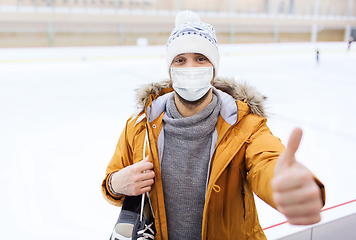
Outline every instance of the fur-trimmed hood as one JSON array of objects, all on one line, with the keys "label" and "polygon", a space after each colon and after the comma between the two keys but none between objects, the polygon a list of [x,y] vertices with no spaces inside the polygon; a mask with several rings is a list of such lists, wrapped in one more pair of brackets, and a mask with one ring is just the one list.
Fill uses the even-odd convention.
[{"label": "fur-trimmed hood", "polygon": [[[250,108],[252,113],[264,117],[267,115],[265,109],[264,102],[266,97],[257,92],[255,88],[245,83],[238,83],[232,78],[224,78],[218,77],[213,81],[213,85],[215,88],[227,93],[235,99],[246,102]],[[136,89],[136,105],[138,109],[143,110],[149,98],[150,94],[157,96],[163,95],[167,92],[162,90],[173,87],[171,81],[168,79],[157,83],[153,83],[144,85],[138,89]]]}]

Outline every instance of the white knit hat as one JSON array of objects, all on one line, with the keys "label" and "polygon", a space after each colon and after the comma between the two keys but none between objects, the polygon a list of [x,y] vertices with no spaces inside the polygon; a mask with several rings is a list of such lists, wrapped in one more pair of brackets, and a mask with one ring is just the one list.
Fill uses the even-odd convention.
[{"label": "white knit hat", "polygon": [[173,60],[177,55],[185,53],[197,53],[202,54],[208,58],[213,65],[215,70],[215,75],[216,77],[219,67],[220,55],[218,50],[216,37],[214,28],[210,24],[202,23],[198,15],[192,11],[186,10],[178,13],[176,17],[175,24],[175,28],[172,32],[169,38],[167,43],[166,54],[166,62],[169,73],[170,66]]}]

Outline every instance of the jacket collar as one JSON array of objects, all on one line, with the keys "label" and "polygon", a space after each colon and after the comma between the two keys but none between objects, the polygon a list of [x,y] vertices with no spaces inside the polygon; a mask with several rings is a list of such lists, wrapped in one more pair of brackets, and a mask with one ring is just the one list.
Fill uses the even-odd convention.
[{"label": "jacket collar", "polygon": [[[266,113],[264,103],[266,97],[257,92],[255,88],[245,83],[238,83],[232,78],[221,78],[217,77],[213,82],[213,86],[217,91],[222,100],[222,109],[221,114],[225,121],[232,125],[237,120],[237,109],[236,104],[230,104],[238,100],[246,102],[251,112],[262,117],[266,117]],[[136,102],[137,112],[134,114],[133,119],[147,108],[146,114],[149,122],[151,122],[159,116],[164,110],[167,99],[172,96],[173,90],[171,81],[168,79],[160,82],[148,84],[142,86],[136,90]],[[154,101],[150,102],[150,97]]]}]

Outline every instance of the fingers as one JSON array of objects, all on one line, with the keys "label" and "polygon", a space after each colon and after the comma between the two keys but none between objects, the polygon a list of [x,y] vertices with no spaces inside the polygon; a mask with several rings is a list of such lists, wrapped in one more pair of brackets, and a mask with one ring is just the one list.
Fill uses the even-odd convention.
[{"label": "fingers", "polygon": [[146,158],[134,164],[120,170],[112,175],[111,182],[113,189],[116,193],[120,193],[126,195],[132,196],[136,196],[151,190],[151,186],[154,182],[155,172],[151,169],[153,169],[153,164],[149,160],[147,156]]},{"label": "fingers", "polygon": [[136,196],[149,191],[151,190],[151,186],[154,182],[154,178],[155,174],[154,171],[150,170],[147,172],[133,175],[128,179],[128,183],[126,187],[125,195],[131,195]]},{"label": "fingers", "polygon": [[320,211],[322,207],[321,193],[320,190],[314,191],[315,190],[310,191],[303,189],[301,189],[298,191],[280,194],[273,193],[273,198],[276,204],[278,211],[284,214],[287,218],[289,223],[296,225],[305,225],[314,224],[320,221]]},{"label": "fingers", "polygon": [[147,171],[153,169],[153,164],[150,162],[148,157],[146,157],[146,158],[132,165],[133,169],[134,172],[139,173]]},{"label": "fingers", "polygon": [[279,206],[278,209],[279,211],[289,217],[288,218],[288,219],[293,218],[306,217],[315,215],[319,215],[321,206],[321,203],[318,201],[309,201],[307,202],[302,202],[298,204],[294,204]]},{"label": "fingers", "polygon": [[297,189],[301,187],[307,182],[314,181],[312,176],[308,170],[302,165],[300,163],[296,163],[293,168],[288,169],[284,171],[285,172],[279,174],[275,174],[275,177],[272,179],[271,184],[274,191],[282,192],[285,191],[289,191]]},{"label": "fingers", "polygon": [[133,195],[135,196],[142,195],[144,193],[151,191],[151,185],[140,189],[136,194]]},{"label": "fingers", "polygon": [[151,190],[151,186],[154,182],[155,173],[152,169],[153,169],[153,164],[150,162],[148,157],[145,158],[139,162],[133,165],[132,165],[134,173],[133,178],[133,183],[134,187],[133,191],[133,195],[139,195],[143,193],[148,192]]},{"label": "fingers", "polygon": [[293,225],[308,225],[315,224],[319,222],[320,222],[321,218],[320,214],[315,214],[311,215],[306,215],[298,217],[288,218],[288,222]]},{"label": "fingers", "polygon": [[273,190],[273,200],[276,205],[276,208],[287,217],[289,223],[297,225],[305,225],[314,224],[320,221],[320,211],[323,205],[320,188],[319,188],[309,170],[295,160],[295,154],[299,147],[302,136],[302,129],[296,128],[292,132],[285,150],[279,157],[275,166],[274,173],[274,177],[271,183]]},{"label": "fingers", "polygon": [[289,223],[297,225],[307,225],[316,223],[320,221],[320,211],[323,205],[320,188],[316,183],[313,177],[307,169],[303,165],[296,163],[291,168],[284,171],[279,175],[274,177],[272,181],[273,195],[273,200],[276,205],[276,208],[287,217]]},{"label": "fingers", "polygon": [[[290,189],[285,191],[277,191],[275,190],[273,194],[273,198],[276,205],[283,207],[288,206],[299,204],[303,204],[307,202],[314,201],[315,199],[317,200],[321,200],[321,197],[321,192],[317,185],[316,186],[315,182],[311,182],[311,183],[306,185],[302,185],[299,187],[294,189]],[[320,205],[321,204],[323,203],[320,201]]]},{"label": "fingers", "polygon": [[137,183],[151,179],[153,179],[155,176],[155,172],[151,170],[147,170],[146,172],[143,172],[139,174],[134,175],[133,178],[133,182]]},{"label": "fingers", "polygon": [[146,179],[148,180],[141,181],[137,184],[136,184],[134,189],[132,195],[134,195],[136,196],[146,192],[149,192],[151,189],[151,187],[154,182],[155,181],[151,178],[152,179]]}]

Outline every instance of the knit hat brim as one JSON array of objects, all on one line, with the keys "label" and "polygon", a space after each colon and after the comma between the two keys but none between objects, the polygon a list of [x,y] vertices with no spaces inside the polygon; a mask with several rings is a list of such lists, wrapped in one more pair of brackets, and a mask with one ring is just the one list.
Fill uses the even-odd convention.
[{"label": "knit hat brim", "polygon": [[203,37],[199,35],[195,34],[185,34],[184,36],[178,37],[173,41],[170,44],[169,48],[167,48],[166,57],[167,70],[169,71],[171,65],[174,58],[178,55],[185,53],[198,53],[203,55],[207,57],[214,67],[215,71],[215,75],[216,77],[219,69],[220,55],[218,50],[216,46]]}]

